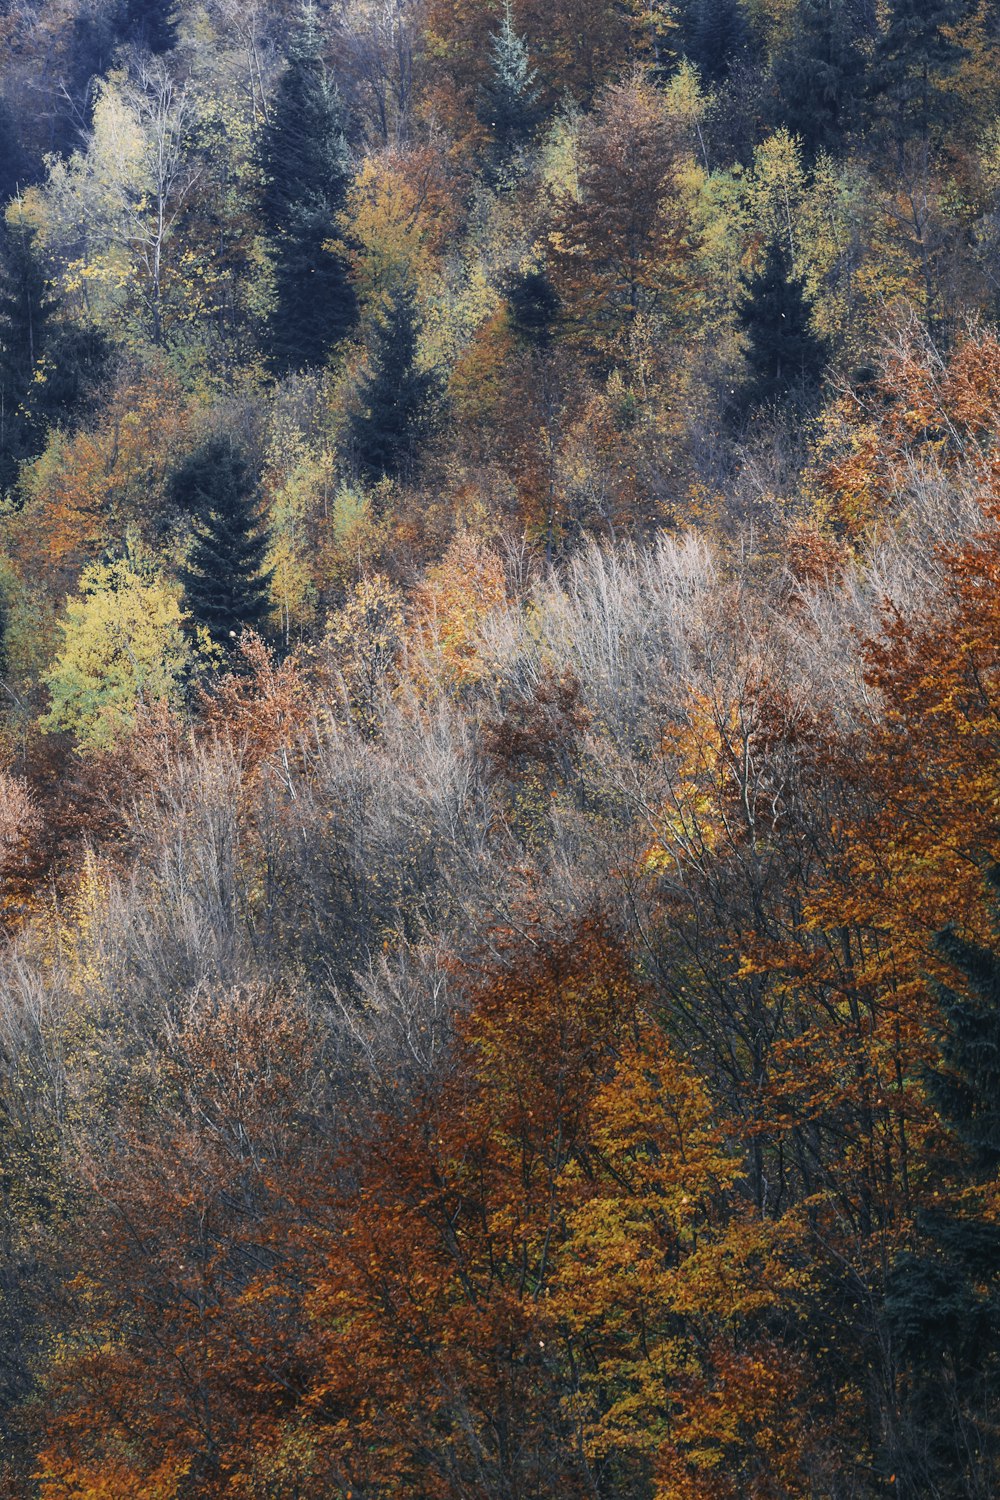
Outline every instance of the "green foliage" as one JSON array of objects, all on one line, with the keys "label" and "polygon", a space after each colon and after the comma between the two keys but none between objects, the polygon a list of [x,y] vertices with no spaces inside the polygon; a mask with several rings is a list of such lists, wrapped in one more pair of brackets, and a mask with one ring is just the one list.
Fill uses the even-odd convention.
[{"label": "green foliage", "polygon": [[794,395],[805,396],[817,387],[825,360],[825,349],[811,327],[811,310],[800,281],[793,273],[789,254],[781,239],[772,239],[762,268],[747,281],[744,300],[737,313],[746,338],[745,355],[749,373],[743,392],[744,404],[753,409],[781,402]]},{"label": "green foliage", "polygon": [[965,51],[949,31],[961,18],[962,8],[958,0],[891,0],[886,28],[878,39],[870,84],[876,113],[887,123],[900,145],[914,138],[926,140],[932,131],[939,130],[953,117],[955,102],[947,85],[962,59]]},{"label": "green foliage", "polygon": [[346,114],[340,97],[325,69],[312,26],[306,25],[298,32],[276,94],[262,139],[261,156],[265,184],[261,205],[264,224],[269,236],[276,300],[268,322],[267,339],[270,361],[278,373],[321,364],[352,327],[356,316],[356,301],[344,253],[337,247],[338,221],[352,176],[345,137]]},{"label": "green foliage", "polygon": [[359,474],[371,482],[410,474],[421,446],[429,432],[438,383],[434,373],[421,367],[418,356],[419,317],[414,290],[403,282],[392,292],[387,305],[373,326],[369,355],[370,367],[359,394],[359,409],[351,425],[350,440]]},{"label": "green foliage", "polygon": [[269,589],[271,574],[264,566],[270,539],[259,515],[255,480],[248,460],[226,439],[212,439],[195,452],[175,474],[171,487],[174,504],[194,517],[194,540],[187,562],[180,572],[188,608],[194,621],[205,628],[213,642],[228,650],[234,647],[243,629],[259,629],[271,608]]},{"label": "green foliage", "polygon": [[117,562],[94,564],[81,575],[79,595],[69,600],[59,626],[63,640],[56,659],[44,678],[51,706],[39,723],[46,732],[68,731],[84,749],[104,749],[128,732],[139,705],[180,704],[185,682],[196,660],[177,591],[166,582],[148,556],[133,547]]},{"label": "green foliage", "polygon": [[510,0],[505,1],[500,29],[491,39],[490,75],[481,90],[478,111],[479,122],[490,132],[489,166],[492,177],[498,181],[516,153],[529,139],[539,116],[538,106],[539,92],[536,86],[536,71],[531,67],[526,43],[515,31]]},{"label": "green foliage", "polygon": [[741,0],[686,0],[682,15],[682,37],[686,56],[697,66],[706,85],[717,85],[724,82],[734,68],[749,58],[754,44],[754,37],[748,14]]},{"label": "green foliage", "polygon": [[800,0],[792,33],[775,61],[772,76],[779,122],[802,141],[806,156],[813,161],[822,151],[833,153],[843,151],[848,133],[859,126],[858,108],[863,95],[865,60],[857,43],[856,26],[842,0]]},{"label": "green foliage", "polygon": [[35,236],[31,226],[14,221],[7,224],[0,246],[0,488],[9,488],[16,477],[19,462],[38,453],[44,445],[44,426],[34,398],[33,386],[44,351],[55,306],[34,242]]}]

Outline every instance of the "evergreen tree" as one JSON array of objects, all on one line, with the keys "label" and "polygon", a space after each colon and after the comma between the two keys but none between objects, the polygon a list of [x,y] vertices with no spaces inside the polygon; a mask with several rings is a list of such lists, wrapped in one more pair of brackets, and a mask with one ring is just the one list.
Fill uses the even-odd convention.
[{"label": "evergreen tree", "polygon": [[27,175],[27,165],[21,148],[17,124],[6,100],[0,95],[0,207],[14,197]]},{"label": "evergreen tree", "polygon": [[[944,1164],[934,1204],[919,1214],[915,1247],[897,1258],[887,1282],[886,1307],[889,1327],[905,1375],[906,1417],[903,1451],[890,1459],[905,1470],[912,1493],[952,1497],[991,1493],[1000,1459],[1000,1229],[988,1203],[1000,1163],[1000,956],[948,930],[938,937],[939,949],[962,978],[962,989],[938,988],[942,1027],[939,1063],[927,1079],[939,1121],[953,1141],[952,1159]],[[1000,868],[989,875],[994,897],[1000,888]]]},{"label": "evergreen tree", "polygon": [[244,628],[259,629],[270,608],[269,589],[272,573],[263,567],[270,539],[259,515],[254,478],[246,458],[225,439],[212,439],[195,452],[174,475],[171,488],[174,504],[194,517],[194,542],[187,565],[180,572],[189,611],[195,622],[205,627],[215,643],[230,650]]},{"label": "evergreen tree", "polygon": [[915,138],[927,140],[933,130],[947,124],[955,106],[946,84],[964,56],[964,50],[946,31],[961,18],[961,0],[891,0],[886,28],[877,43],[870,85],[876,113],[889,125],[900,145]]},{"label": "evergreen tree", "polygon": [[360,394],[360,409],[352,424],[351,439],[359,472],[370,481],[406,475],[411,469],[420,446],[428,432],[437,382],[434,374],[419,367],[417,359],[420,324],[413,288],[404,282],[395,291],[386,310],[374,326],[370,349],[370,371]]},{"label": "evergreen tree", "polygon": [[25,225],[7,225],[0,243],[0,489],[8,488],[16,477],[18,463],[38,452],[45,432],[41,415],[32,399],[34,379],[45,349],[56,304],[48,293],[47,280],[34,246],[34,230]]},{"label": "evergreen tree", "polygon": [[811,309],[800,281],[794,276],[788,251],[780,240],[776,238],[770,243],[763,267],[746,283],[744,299],[738,311],[739,321],[747,337],[745,354],[749,374],[742,393],[745,406],[751,408],[777,403],[795,395],[804,396],[819,384],[826,356],[824,345],[811,328]]},{"label": "evergreen tree", "polygon": [[739,0],[688,0],[682,18],[681,32],[685,54],[697,67],[707,85],[716,85],[723,83],[736,66],[752,54],[754,43],[754,35],[746,10]]},{"label": "evergreen tree", "polygon": [[345,136],[345,113],[339,94],[326,73],[312,17],[307,17],[292,45],[262,140],[262,163],[265,180],[262,210],[271,245],[276,297],[268,331],[269,358],[278,373],[320,364],[352,328],[358,310],[345,256],[328,245],[338,234],[338,220],[352,176]]},{"label": "evergreen tree", "polygon": [[856,123],[865,62],[857,42],[856,26],[842,0],[801,0],[792,34],[773,66],[776,121],[802,140],[806,156],[813,160],[821,151],[834,152],[842,149],[845,135]]},{"label": "evergreen tree", "polygon": [[126,39],[156,54],[166,53],[175,46],[177,38],[174,18],[175,0],[126,0],[123,28]]},{"label": "evergreen tree", "polygon": [[526,143],[538,119],[538,91],[535,85],[536,75],[530,64],[526,44],[514,29],[510,0],[505,0],[504,13],[500,29],[492,38],[490,77],[482,89],[478,110],[479,121],[490,133],[489,171],[495,180],[500,178],[518,149]]},{"label": "evergreen tree", "polygon": [[506,280],[504,286],[508,308],[508,320],[513,331],[525,342],[539,349],[546,348],[551,342],[561,311],[560,298],[544,269],[532,268],[511,274]]}]

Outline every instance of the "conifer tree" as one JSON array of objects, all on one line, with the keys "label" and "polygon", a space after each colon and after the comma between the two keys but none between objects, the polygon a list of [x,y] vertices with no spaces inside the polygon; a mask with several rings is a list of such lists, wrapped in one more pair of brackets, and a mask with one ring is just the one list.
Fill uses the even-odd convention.
[{"label": "conifer tree", "polygon": [[526,343],[538,349],[544,349],[550,344],[561,310],[560,298],[545,270],[537,267],[510,274],[504,285],[508,308],[508,320],[513,331]]},{"label": "conifer tree", "polygon": [[933,130],[947,124],[955,105],[946,83],[964,56],[963,48],[947,32],[960,18],[961,8],[957,0],[891,0],[887,24],[877,44],[870,84],[876,111],[890,126],[900,145],[915,138],[927,140]]},{"label": "conifer tree", "polygon": [[274,268],[275,304],[268,328],[268,346],[272,367],[279,373],[321,364],[352,327],[358,310],[345,255],[329,245],[338,235],[338,216],[343,208],[352,174],[345,136],[346,118],[342,101],[323,64],[314,22],[309,12],[293,41],[263,137],[262,163],[265,180],[262,208]]},{"label": "conifer tree", "polygon": [[742,395],[747,409],[781,402],[795,395],[804,396],[819,384],[825,359],[824,345],[811,328],[811,309],[800,280],[794,276],[789,253],[779,238],[772,239],[762,268],[748,280],[738,318],[746,336],[745,355],[749,373]]},{"label": "conifer tree", "polygon": [[374,325],[369,351],[370,371],[360,394],[360,409],[352,424],[351,439],[358,471],[369,480],[404,476],[411,470],[419,449],[428,432],[437,381],[432,372],[420,368],[418,360],[419,317],[413,287],[405,281],[396,288],[383,314]]},{"label": "conifer tree", "polygon": [[682,33],[686,55],[698,68],[704,81],[711,86],[724,82],[734,68],[752,52],[754,39],[751,25],[746,10],[739,0],[689,0],[682,20]]},{"label": "conifer tree", "polygon": [[490,132],[489,171],[494,180],[499,179],[518,149],[528,141],[538,117],[538,92],[535,72],[531,67],[526,43],[515,31],[510,0],[505,0],[503,17],[499,31],[491,39],[490,77],[482,87],[478,110],[479,122]]},{"label": "conifer tree", "polygon": [[195,452],[175,474],[171,488],[175,505],[194,516],[194,543],[186,566],[180,572],[189,612],[196,623],[205,627],[215,643],[231,650],[243,629],[259,629],[270,608],[269,589],[272,574],[263,567],[270,539],[260,517],[251,467],[244,456],[226,439],[212,439]]},{"label": "conifer tree", "polygon": [[34,231],[23,224],[7,225],[0,246],[0,489],[7,488],[16,476],[18,463],[38,451],[43,425],[31,399],[34,377],[42,358],[56,304],[48,293],[47,279],[34,247]]},{"label": "conifer tree", "polygon": [[843,148],[845,133],[855,125],[865,63],[857,43],[856,28],[842,0],[801,0],[791,36],[774,63],[773,78],[778,122],[801,139],[807,158],[814,159],[822,151],[835,152]]},{"label": "conifer tree", "polygon": [[173,48],[177,39],[174,17],[175,5],[174,0],[127,0],[124,18],[124,30],[128,39],[155,54],[167,52]]},{"label": "conifer tree", "polygon": [[[918,1215],[916,1246],[898,1257],[888,1279],[886,1303],[889,1324],[906,1376],[907,1403],[904,1451],[891,1457],[905,1467],[914,1492],[956,1497],[987,1492],[1000,1460],[998,1383],[1000,1379],[1000,1228],[989,1205],[1000,1162],[1000,955],[948,930],[938,936],[938,948],[961,977],[961,988],[937,987],[942,1023],[939,1062],[927,1078],[938,1119],[954,1143],[953,1160],[932,1203]],[[994,867],[989,877],[995,899],[1000,887],[1000,868]]]}]

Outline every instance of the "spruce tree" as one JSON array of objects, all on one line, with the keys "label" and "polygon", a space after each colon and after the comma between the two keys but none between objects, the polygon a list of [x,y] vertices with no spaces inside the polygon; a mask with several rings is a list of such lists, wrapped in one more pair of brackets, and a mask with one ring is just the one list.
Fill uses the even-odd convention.
[{"label": "spruce tree", "polygon": [[961,18],[961,0],[890,0],[887,26],[877,42],[871,78],[871,93],[875,112],[891,129],[900,146],[913,139],[927,140],[934,129],[946,126],[954,111],[954,100],[946,84],[964,56],[964,50],[946,31]]},{"label": "spruce tree", "polygon": [[777,122],[801,139],[806,156],[813,161],[822,150],[832,153],[842,150],[846,133],[856,125],[865,61],[857,43],[856,26],[842,0],[801,0],[790,39],[775,61],[772,74]]},{"label": "spruce tree", "polygon": [[262,140],[262,164],[265,181],[262,209],[274,270],[275,304],[268,326],[268,353],[277,374],[321,364],[352,327],[358,310],[345,255],[329,246],[338,236],[338,220],[352,176],[345,134],[346,119],[342,101],[325,68],[312,16],[307,16],[293,41]]},{"label": "spruce tree", "polygon": [[794,396],[806,397],[820,383],[826,352],[823,344],[811,328],[811,309],[800,280],[794,276],[788,251],[777,236],[771,241],[762,269],[748,280],[737,317],[746,335],[745,357],[749,373],[742,392],[744,405],[749,409],[779,403]]},{"label": "spruce tree", "polygon": [[548,348],[560,317],[561,305],[560,299],[546,271],[537,267],[513,273],[506,278],[504,285],[508,310],[508,321],[513,332],[524,342],[538,349]]},{"label": "spruce tree", "polygon": [[747,12],[739,0],[688,0],[682,19],[682,40],[686,55],[697,67],[707,85],[720,85],[737,66],[751,55],[754,43],[754,35]]},{"label": "spruce tree", "polygon": [[35,248],[33,228],[17,224],[5,227],[0,245],[0,489],[8,488],[16,477],[19,462],[38,453],[44,434],[44,421],[34,399],[34,380],[45,349],[56,304],[48,293],[47,279]]},{"label": "spruce tree", "polygon": [[535,85],[536,73],[531,67],[526,42],[515,32],[510,0],[506,0],[500,29],[491,39],[490,76],[481,91],[477,114],[480,122],[490,133],[488,168],[493,181],[500,181],[518,149],[526,144],[538,119],[538,90]]},{"label": "spruce tree", "polygon": [[[938,948],[962,979],[960,987],[937,987],[941,1018],[940,1059],[927,1078],[938,1120],[952,1142],[932,1202],[918,1215],[916,1243],[893,1264],[885,1291],[888,1326],[905,1375],[907,1397],[903,1452],[891,1458],[905,1468],[913,1493],[957,1497],[988,1492],[989,1476],[997,1477],[1000,1454],[996,1394],[1000,1380],[1000,1227],[989,1209],[990,1191],[1000,1167],[1000,955],[947,930],[938,937]],[[995,903],[1000,886],[1000,871],[995,866],[989,877]]]},{"label": "spruce tree", "polygon": [[408,475],[429,429],[437,380],[431,372],[421,369],[417,359],[420,324],[413,287],[405,281],[396,288],[383,314],[374,325],[369,352],[370,370],[360,393],[359,410],[351,425],[351,441],[359,474],[371,481]]},{"label": "spruce tree", "polygon": [[179,572],[193,620],[206,628],[214,643],[231,650],[243,629],[259,629],[270,608],[269,589],[272,573],[263,567],[270,539],[260,517],[253,474],[245,457],[226,439],[212,439],[195,452],[176,473],[170,486],[174,504],[194,517],[194,543],[186,566]]},{"label": "spruce tree", "polygon": [[175,0],[126,0],[123,28],[126,39],[156,54],[166,53],[175,46],[177,38],[174,16]]}]

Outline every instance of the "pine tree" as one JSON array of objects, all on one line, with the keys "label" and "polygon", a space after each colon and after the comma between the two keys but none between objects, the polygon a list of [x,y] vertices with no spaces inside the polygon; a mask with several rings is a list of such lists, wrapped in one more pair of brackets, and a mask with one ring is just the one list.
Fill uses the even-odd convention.
[{"label": "pine tree", "polygon": [[770,243],[763,267],[746,283],[744,300],[738,311],[738,319],[747,337],[745,354],[749,374],[742,393],[746,408],[755,408],[784,401],[795,395],[805,396],[820,383],[826,350],[811,328],[811,309],[800,281],[794,276],[788,251],[780,240],[776,238]]},{"label": "pine tree", "polygon": [[927,140],[934,129],[946,125],[953,114],[954,102],[946,83],[964,56],[964,49],[945,32],[960,19],[961,7],[957,0],[891,0],[887,25],[877,44],[871,79],[871,90],[876,114],[889,124],[899,144],[915,138]]},{"label": "pine tree", "polygon": [[180,572],[190,613],[195,622],[205,627],[215,643],[231,650],[244,628],[259,629],[270,608],[269,589],[272,573],[263,567],[270,539],[260,519],[252,473],[246,458],[226,440],[214,438],[193,454],[175,474],[171,488],[174,504],[194,517],[194,543],[187,565]]},{"label": "pine tree", "polygon": [[857,43],[856,26],[842,0],[801,0],[792,34],[773,66],[772,80],[776,94],[776,121],[802,140],[806,156],[813,161],[822,150],[832,153],[843,148],[845,135],[856,123],[865,62]]},{"label": "pine tree", "polygon": [[544,349],[550,344],[560,315],[561,301],[545,269],[531,268],[508,275],[504,285],[508,309],[508,321],[515,334],[526,343],[538,349]]},{"label": "pine tree", "polygon": [[276,295],[268,330],[269,357],[277,373],[321,364],[352,327],[358,310],[345,255],[329,245],[338,236],[338,220],[352,176],[345,136],[346,117],[342,101],[323,64],[312,16],[308,14],[292,45],[262,141],[262,163],[265,181],[261,212],[269,234]]},{"label": "pine tree", "polygon": [[753,32],[746,10],[739,0],[688,0],[682,19],[682,35],[685,54],[698,68],[706,84],[717,85],[724,82],[734,68],[752,53],[754,40]]},{"label": "pine tree", "polygon": [[126,0],[123,30],[128,40],[147,49],[154,54],[160,54],[171,50],[176,44],[177,37],[174,16],[175,5],[174,0]]},{"label": "pine tree", "polygon": [[[941,1015],[940,1060],[927,1079],[938,1119],[953,1142],[952,1158],[932,1204],[919,1213],[915,1247],[898,1257],[888,1279],[886,1301],[888,1324],[906,1376],[908,1422],[904,1454],[896,1455],[909,1470],[914,1493],[953,1496],[993,1493],[1000,1478],[1000,1436],[997,1425],[1000,1372],[1000,1229],[988,1203],[1000,1164],[1000,955],[947,930],[938,937],[938,949],[962,978],[962,989],[940,986],[937,992]],[[995,899],[1000,887],[1000,868],[995,867],[989,877]]]},{"label": "pine tree", "polygon": [[0,490],[8,487],[14,481],[19,463],[39,451],[45,426],[32,399],[34,378],[44,352],[56,304],[48,293],[47,279],[35,249],[33,228],[17,224],[7,226],[0,249]]},{"label": "pine tree", "polygon": [[385,311],[374,326],[370,349],[370,371],[360,394],[360,409],[352,424],[351,438],[358,470],[368,480],[405,476],[412,468],[419,449],[428,432],[437,382],[433,373],[420,368],[417,358],[420,324],[413,287],[403,282],[395,291]]},{"label": "pine tree", "polygon": [[536,73],[531,67],[526,42],[515,32],[510,0],[505,0],[503,20],[500,29],[491,39],[491,69],[488,81],[483,85],[477,113],[480,123],[490,132],[489,171],[494,180],[500,179],[517,151],[529,138],[538,118],[538,90],[535,85]]}]

